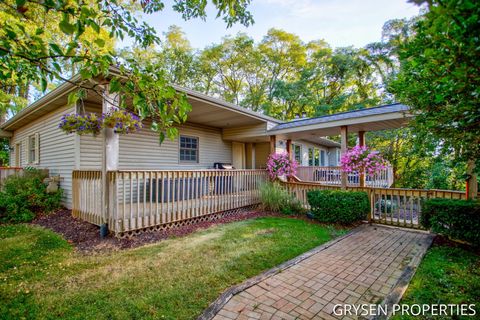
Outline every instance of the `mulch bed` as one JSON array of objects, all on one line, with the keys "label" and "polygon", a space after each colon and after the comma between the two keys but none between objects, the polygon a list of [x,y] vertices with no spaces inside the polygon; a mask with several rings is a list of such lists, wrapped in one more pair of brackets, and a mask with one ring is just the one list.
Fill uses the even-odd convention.
[{"label": "mulch bed", "polygon": [[458,248],[480,255],[480,248],[472,246],[469,244],[462,242],[453,240],[448,238],[448,237],[441,235],[436,235],[432,244],[433,247],[443,247],[441,246],[447,247]]},{"label": "mulch bed", "polygon": [[168,230],[147,232],[140,234],[128,239],[120,239],[111,235],[101,240],[99,227],[71,216],[71,211],[65,209],[36,219],[32,223],[52,230],[62,235],[67,241],[75,246],[80,252],[91,253],[118,250],[137,247],[147,244],[157,242],[172,237],[183,236],[200,229],[204,229],[214,225],[260,217],[270,216],[274,216],[275,214],[259,211],[250,211],[240,212],[236,214],[213,221],[208,221],[191,225],[175,228]]}]

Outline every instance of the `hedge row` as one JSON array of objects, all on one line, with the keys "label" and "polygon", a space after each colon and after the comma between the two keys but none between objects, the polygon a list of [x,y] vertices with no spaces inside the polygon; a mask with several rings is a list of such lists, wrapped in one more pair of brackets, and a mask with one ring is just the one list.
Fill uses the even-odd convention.
[{"label": "hedge row", "polygon": [[424,227],[431,230],[436,233],[445,235],[452,238],[468,242],[476,246],[480,246],[480,202],[469,200],[431,199],[430,199],[425,201],[422,207],[422,211],[421,222]]},{"label": "hedge row", "polygon": [[365,192],[358,192],[338,190],[316,190],[307,192],[307,198],[310,205],[313,216],[319,221],[329,223],[351,224],[366,219],[370,210],[370,205],[367,193]]}]

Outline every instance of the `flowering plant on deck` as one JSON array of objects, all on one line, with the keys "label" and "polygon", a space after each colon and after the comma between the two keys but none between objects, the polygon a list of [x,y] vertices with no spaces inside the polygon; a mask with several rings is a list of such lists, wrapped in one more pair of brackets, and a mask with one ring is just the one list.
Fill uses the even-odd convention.
[{"label": "flowering plant on deck", "polygon": [[341,167],[343,171],[348,173],[353,172],[364,172],[371,175],[378,173],[389,165],[388,161],[383,158],[378,151],[374,151],[370,150],[367,146],[355,146],[347,151],[345,154],[343,154],[340,160]]},{"label": "flowering plant on deck", "polygon": [[105,127],[114,129],[114,133],[124,134],[133,133],[144,126],[138,116],[130,112],[123,110],[115,110],[103,115],[103,122]]},{"label": "flowering plant on deck", "polygon": [[285,153],[274,153],[269,156],[267,162],[267,170],[272,180],[274,180],[282,176],[286,176],[289,177],[295,175],[298,164],[297,162],[289,157],[288,153],[284,152]]},{"label": "flowering plant on deck", "polygon": [[101,131],[102,127],[102,117],[98,117],[95,113],[89,113],[84,115],[76,114],[66,114],[62,116],[61,121],[58,127],[63,131],[67,133],[71,133],[75,132],[80,135],[89,134],[97,135]]}]

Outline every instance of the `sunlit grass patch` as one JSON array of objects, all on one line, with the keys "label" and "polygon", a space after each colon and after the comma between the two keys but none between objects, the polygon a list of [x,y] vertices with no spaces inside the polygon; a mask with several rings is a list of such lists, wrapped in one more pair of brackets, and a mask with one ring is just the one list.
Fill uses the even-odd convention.
[{"label": "sunlit grass patch", "polygon": [[225,289],[244,280],[294,257],[331,239],[333,234],[338,235],[337,230],[298,219],[271,217],[265,217],[216,226],[184,237],[175,238],[129,250],[93,255],[82,255],[73,251],[68,243],[52,232],[33,226],[0,226],[0,318],[15,319],[22,317],[40,319],[58,318],[73,319],[193,319]]}]

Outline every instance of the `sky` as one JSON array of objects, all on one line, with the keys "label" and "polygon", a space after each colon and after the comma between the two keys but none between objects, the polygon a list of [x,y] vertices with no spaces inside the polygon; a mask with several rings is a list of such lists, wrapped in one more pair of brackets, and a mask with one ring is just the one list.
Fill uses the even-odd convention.
[{"label": "sky", "polygon": [[[419,14],[419,8],[405,0],[252,0],[249,10],[253,15],[255,22],[252,26],[246,27],[237,24],[228,29],[222,19],[216,19],[216,12],[209,7],[206,20],[196,19],[188,21],[184,21],[179,14],[171,10],[171,1],[165,0],[166,5],[163,11],[151,15],[147,15],[143,18],[161,34],[167,30],[170,25],[180,26],[186,34],[191,43],[193,48],[201,49],[210,44],[219,42],[225,35],[234,35],[239,32],[244,32],[259,42],[270,28],[278,28],[296,34],[305,42],[313,40],[324,39],[333,47],[351,46],[362,47],[369,43],[381,40],[381,30],[384,23],[390,19],[410,17]],[[127,41],[119,45],[124,46],[131,44]]]}]

